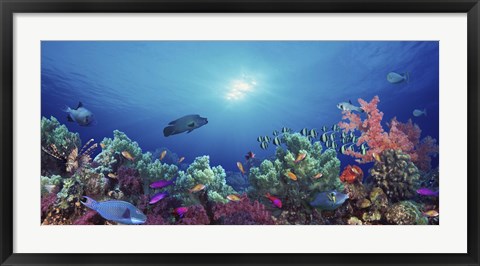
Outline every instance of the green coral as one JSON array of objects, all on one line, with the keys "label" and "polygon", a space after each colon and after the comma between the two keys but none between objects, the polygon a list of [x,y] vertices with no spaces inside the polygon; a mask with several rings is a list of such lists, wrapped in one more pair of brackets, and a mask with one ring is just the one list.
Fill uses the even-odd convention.
[{"label": "green coral", "polygon": [[[282,199],[285,207],[281,208],[295,214],[287,217],[302,217],[308,219],[306,213],[311,213],[308,204],[318,192],[322,192],[332,190],[343,191],[344,187],[338,178],[340,170],[340,162],[334,149],[329,149],[323,152],[321,143],[317,141],[312,144],[308,138],[297,133],[292,134],[286,133],[282,136],[286,149],[277,146],[275,161],[266,160],[261,163],[260,167],[254,167],[250,169],[249,176],[249,180],[252,187],[249,191],[249,195],[255,198],[265,201],[264,194],[269,193]],[[296,175],[297,180],[293,180],[287,175],[290,172]],[[297,160],[300,154],[304,154],[305,158]],[[319,174],[323,175],[319,178],[313,178]]]},{"label": "green coral", "polygon": [[58,185],[62,184],[62,177],[59,175],[53,175],[51,176],[41,176],[41,182],[40,180],[41,188],[41,194],[44,195],[49,193],[48,185],[49,186],[60,186]]},{"label": "green coral", "polygon": [[424,225],[428,224],[428,220],[421,212],[417,204],[412,201],[401,201],[392,205],[387,211],[385,215],[387,222],[391,224],[400,225]]},{"label": "green coral", "polygon": [[76,176],[69,178],[65,178],[63,181],[63,187],[60,192],[57,193],[57,196],[58,202],[57,206],[62,209],[68,209],[74,206],[74,203],[79,201],[81,198],[83,194],[83,187],[81,183],[78,179],[78,176]]},{"label": "green coral", "polygon": [[198,202],[198,197],[193,193],[188,191],[198,184],[202,184],[206,186],[206,192],[209,201],[225,203],[229,201],[225,197],[235,192],[232,187],[226,184],[226,175],[224,169],[220,166],[210,167],[209,156],[202,156],[196,158],[193,163],[189,166],[185,172],[183,171],[178,172],[178,177],[175,183],[174,192],[175,190],[175,197],[183,201],[185,205],[192,205]]},{"label": "green coral", "polygon": [[[41,175],[48,176],[56,174],[65,174],[65,162],[63,161],[75,147],[80,147],[81,143],[79,134],[70,132],[65,125],[61,125],[57,119],[53,116],[49,119],[42,116],[41,123],[41,146],[43,147],[41,155]],[[55,158],[50,154],[55,154],[56,156],[60,156],[60,159]],[[45,152],[46,149],[49,153]]]}]

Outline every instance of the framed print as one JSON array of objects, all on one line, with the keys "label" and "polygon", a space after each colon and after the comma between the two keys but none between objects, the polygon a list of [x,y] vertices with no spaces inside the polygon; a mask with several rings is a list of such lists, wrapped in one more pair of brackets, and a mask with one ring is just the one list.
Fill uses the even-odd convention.
[{"label": "framed print", "polygon": [[1,265],[104,264],[210,265],[214,263],[255,265],[360,264],[431,264],[478,265],[478,32],[478,1],[429,1],[395,2],[341,1],[334,4],[322,0],[298,3],[286,1],[192,1],[174,2],[161,0],[138,3],[128,1],[86,2],[2,1],[2,91],[1,186],[2,192]]}]

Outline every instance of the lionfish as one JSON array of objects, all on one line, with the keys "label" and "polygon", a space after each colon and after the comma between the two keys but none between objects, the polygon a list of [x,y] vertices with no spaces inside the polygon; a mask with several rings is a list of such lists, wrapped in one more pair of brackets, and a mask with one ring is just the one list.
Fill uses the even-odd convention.
[{"label": "lionfish", "polygon": [[55,144],[51,144],[49,148],[41,147],[44,152],[57,159],[65,163],[66,167],[66,172],[71,173],[75,172],[75,171],[91,161],[91,157],[90,156],[99,144],[95,143],[89,147],[89,146],[95,139],[91,139],[80,149],[79,153],[77,146],[70,152],[67,157],[64,152],[60,153],[57,148]]}]

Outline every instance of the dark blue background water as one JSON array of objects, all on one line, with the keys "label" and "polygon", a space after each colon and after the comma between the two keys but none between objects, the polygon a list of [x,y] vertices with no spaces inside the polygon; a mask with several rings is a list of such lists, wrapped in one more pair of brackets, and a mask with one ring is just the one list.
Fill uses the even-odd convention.
[{"label": "dark blue background water", "polygon": [[[93,138],[100,142],[104,137],[112,137],[112,131],[116,129],[124,132],[133,140],[138,142],[144,151],[151,151],[164,146],[183,157],[188,164],[197,156],[210,155],[212,165],[220,165],[229,170],[236,170],[236,161],[242,161],[245,153],[251,150],[260,158],[274,154],[274,145],[264,152],[255,139],[260,135],[272,135],[273,130],[289,127],[295,130],[333,125],[341,120],[341,111],[336,107],[337,103],[350,100],[358,106],[358,97],[369,101],[377,94],[380,98],[379,109],[384,112],[384,123],[396,116],[399,121],[405,122],[410,118],[422,128],[422,137],[429,135],[438,140],[439,124],[439,42],[307,42],[279,41],[257,42],[246,41],[234,42],[187,41],[135,42],[60,42],[43,41],[42,46],[41,70],[42,76],[42,116],[55,116],[72,131],[79,132],[83,141]],[[169,122],[187,114],[198,114],[208,118],[209,124],[190,133],[164,137],[163,129]],[[90,127],[81,127],[74,123],[67,122],[66,115],[62,110],[66,105],[74,108],[80,101],[97,116],[98,125]],[[385,77],[391,70],[400,73],[409,72],[410,81],[392,85]],[[229,99],[229,93],[242,87],[246,89],[239,99]],[[413,117],[413,109],[427,109],[428,116]],[[352,161],[349,157],[340,155],[343,165]]]}]

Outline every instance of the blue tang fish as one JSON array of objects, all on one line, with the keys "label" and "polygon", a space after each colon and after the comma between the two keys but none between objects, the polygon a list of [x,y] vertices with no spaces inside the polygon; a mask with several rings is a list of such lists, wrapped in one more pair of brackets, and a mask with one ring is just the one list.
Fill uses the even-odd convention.
[{"label": "blue tang fish", "polygon": [[76,109],[73,109],[67,106],[65,110],[64,111],[68,113],[67,118],[68,122],[76,122],[78,125],[83,126],[91,126],[96,124],[96,122],[94,114],[89,110],[85,108],[81,102],[80,101]]},{"label": "blue tang fish", "polygon": [[114,200],[110,201],[98,202],[89,197],[84,196],[82,200],[82,204],[98,212],[104,219],[112,221],[123,224],[142,224],[146,222],[147,217],[137,208],[130,203],[123,201],[118,201]]},{"label": "blue tang fish", "polygon": [[339,207],[349,198],[347,194],[341,193],[333,190],[331,191],[323,192],[318,194],[312,202],[310,202],[310,205],[314,207],[318,208],[322,210],[328,210],[328,211],[337,209]]}]

